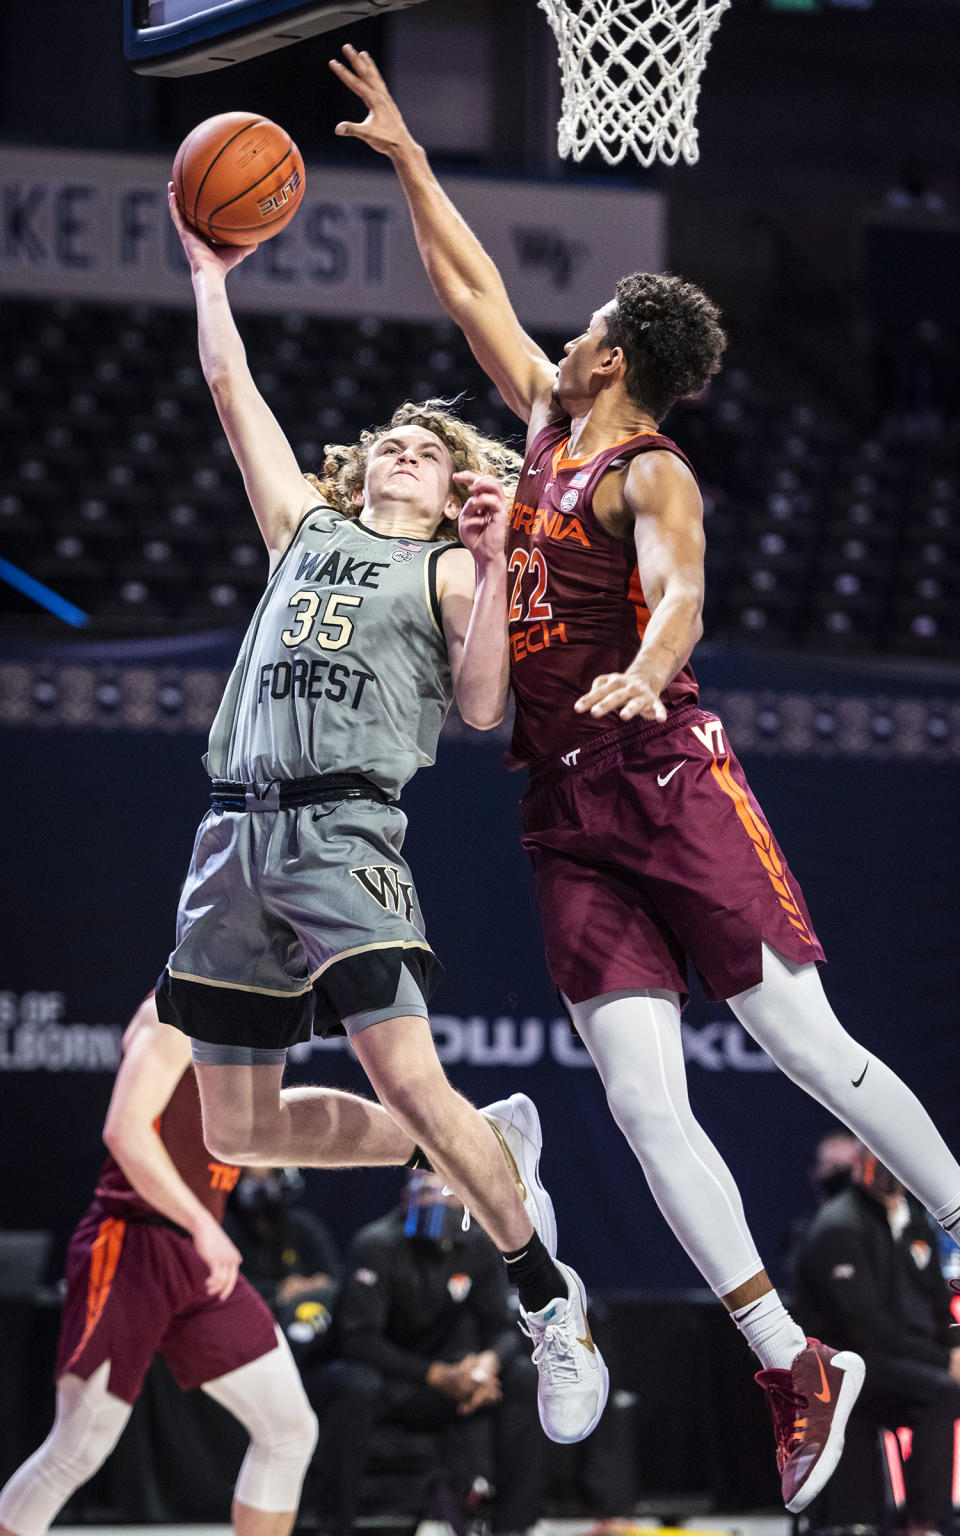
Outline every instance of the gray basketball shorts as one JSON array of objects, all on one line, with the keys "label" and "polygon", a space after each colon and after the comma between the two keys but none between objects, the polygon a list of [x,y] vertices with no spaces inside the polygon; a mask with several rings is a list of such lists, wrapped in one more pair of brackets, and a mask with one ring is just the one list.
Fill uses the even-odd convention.
[{"label": "gray basketball shorts", "polygon": [[426,1003],[443,973],[428,944],[413,879],[401,853],[407,818],[398,807],[360,798],[284,809],[210,810],[200,824],[178,911],[177,942],[156,989],[160,1017],[198,1041],[233,1050],[201,1052],[201,1060],[266,1060],[243,1052],[281,1051],[312,1034],[350,1033],[397,1015],[427,1016]]}]

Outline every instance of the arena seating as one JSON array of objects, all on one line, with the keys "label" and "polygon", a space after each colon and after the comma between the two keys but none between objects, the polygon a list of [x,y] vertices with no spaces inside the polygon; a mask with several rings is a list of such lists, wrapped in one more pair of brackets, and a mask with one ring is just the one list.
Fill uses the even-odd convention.
[{"label": "arena seating", "polygon": [[[7,363],[0,393],[5,438],[0,481],[0,543],[5,557],[89,613],[94,633],[143,633],[245,624],[264,582],[265,556],[198,365],[193,314],[138,306],[8,300],[0,318],[0,341]],[[960,651],[960,465],[945,432],[894,427],[868,437],[816,400],[768,388],[738,362],[735,338],[728,367],[704,396],[677,407],[664,426],[692,456],[704,486],[708,543],[707,633],[714,639],[849,653],[956,658]],[[383,421],[400,399],[466,393],[459,408],[485,430],[522,445],[517,422],[483,378],[454,326],[445,321],[418,325],[366,318],[334,321],[294,314],[241,316],[240,324],[257,382],[284,427],[305,469],[320,469],[325,442],[348,440],[360,427]],[[4,592],[4,622],[38,632],[57,623],[23,598]],[[564,337],[541,336],[549,354],[558,356]]]}]

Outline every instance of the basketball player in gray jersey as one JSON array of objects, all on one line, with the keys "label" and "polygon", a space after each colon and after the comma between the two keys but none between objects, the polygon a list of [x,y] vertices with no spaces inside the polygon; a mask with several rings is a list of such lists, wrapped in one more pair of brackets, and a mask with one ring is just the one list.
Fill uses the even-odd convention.
[{"label": "basketball player in gray jersey", "polygon": [[[434,760],[439,731],[453,697],[465,721],[483,730],[500,723],[507,695],[506,513],[496,477],[511,456],[434,403],[400,406],[387,428],[362,434],[359,445],[329,453],[323,484],[303,475],[283,432],[255,386],[227,300],[226,276],[254,247],[210,246],[183,223],[170,188],[170,209],[191,268],[203,369],[269,553],[269,578],[212,727],[207,763],[213,782],[212,804],[199,829],[178,912],[177,943],[156,989],[159,1016],[191,1037],[208,1150],[226,1162],[309,1166],[430,1165],[445,1178],[502,1251],[536,1343],[541,1417],[546,1434],[559,1441],[581,1440],[598,1422],[609,1389],[606,1368],[592,1342],[580,1279],[555,1258],[554,1208],[537,1175],[541,1138],[535,1107],[521,1094],[478,1113],[447,1081],[433,1044],[426,1004],[440,970],[425,937],[414,883],[401,854],[406,821],[395,800],[415,769]],[[313,1030],[345,1032],[380,1102],[326,1088],[281,1089],[286,1050]]]}]

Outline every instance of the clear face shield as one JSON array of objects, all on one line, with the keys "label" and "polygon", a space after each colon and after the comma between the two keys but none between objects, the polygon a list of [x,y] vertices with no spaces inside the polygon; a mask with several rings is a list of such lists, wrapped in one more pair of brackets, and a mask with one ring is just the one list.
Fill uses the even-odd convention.
[{"label": "clear face shield", "polygon": [[442,1176],[422,1170],[413,1170],[408,1178],[403,1197],[405,1212],[404,1233],[406,1237],[441,1245],[451,1245],[462,1230],[463,1207],[455,1195],[444,1192],[445,1186]]}]

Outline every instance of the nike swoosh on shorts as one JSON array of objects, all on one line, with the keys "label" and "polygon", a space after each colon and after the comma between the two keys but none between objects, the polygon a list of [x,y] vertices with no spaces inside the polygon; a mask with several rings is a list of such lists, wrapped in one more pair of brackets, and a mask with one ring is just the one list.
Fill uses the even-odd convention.
[{"label": "nike swoosh on shorts", "polygon": [[688,760],[684,759],[668,772],[664,775],[657,774],[657,785],[663,788],[684,764]]}]

